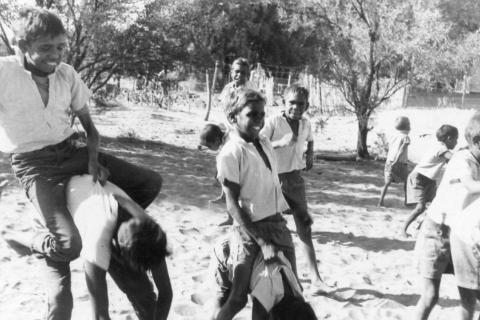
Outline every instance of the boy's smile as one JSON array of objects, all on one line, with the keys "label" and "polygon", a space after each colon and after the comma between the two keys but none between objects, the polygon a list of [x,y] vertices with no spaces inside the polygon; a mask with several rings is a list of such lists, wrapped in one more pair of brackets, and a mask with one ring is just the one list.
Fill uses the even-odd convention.
[{"label": "boy's smile", "polygon": [[246,67],[238,64],[235,64],[232,66],[231,75],[237,86],[238,85],[242,85],[246,83],[246,80],[248,71]]},{"label": "boy's smile", "polygon": [[62,60],[65,51],[67,47],[67,42],[66,35],[63,34],[55,36],[44,36],[30,42],[26,42],[20,47],[24,53],[28,63],[32,64],[36,68],[41,71],[47,73],[52,73]]},{"label": "boy's smile", "polygon": [[257,138],[260,131],[263,128],[265,115],[264,102],[262,101],[253,101],[244,107],[236,116],[236,126],[239,133],[242,138],[247,141],[250,142]]},{"label": "boy's smile", "polygon": [[285,101],[286,105],[285,115],[289,118],[293,120],[300,120],[303,114],[306,110],[308,106],[308,102],[303,94],[291,92],[285,97]]}]

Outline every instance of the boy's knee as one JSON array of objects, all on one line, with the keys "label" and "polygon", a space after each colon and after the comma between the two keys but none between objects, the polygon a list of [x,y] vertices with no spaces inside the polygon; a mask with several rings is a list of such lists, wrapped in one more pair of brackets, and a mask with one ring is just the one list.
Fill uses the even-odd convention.
[{"label": "boy's knee", "polygon": [[151,194],[156,196],[160,191],[162,187],[163,183],[163,179],[161,176],[161,175],[154,171],[151,171],[151,173],[149,181],[147,183],[147,188],[151,193]]},{"label": "boy's knee", "polygon": [[248,299],[246,295],[237,295],[239,296],[234,296],[230,297],[229,302],[230,307],[234,310],[237,311],[241,310],[242,309],[246,306]]},{"label": "boy's knee", "polygon": [[74,234],[60,241],[57,241],[56,250],[61,257],[62,255],[64,261],[70,261],[74,260],[79,257],[82,247],[82,242],[81,238],[79,234]]},{"label": "boy's knee", "polygon": [[438,302],[439,296],[438,292],[432,291],[426,291],[424,295],[424,302],[426,306],[433,306]]}]

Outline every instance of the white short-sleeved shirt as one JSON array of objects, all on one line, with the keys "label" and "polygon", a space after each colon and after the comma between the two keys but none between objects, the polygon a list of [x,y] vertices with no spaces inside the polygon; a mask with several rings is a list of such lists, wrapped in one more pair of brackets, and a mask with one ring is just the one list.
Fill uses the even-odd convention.
[{"label": "white short-sleeved shirt", "polygon": [[435,222],[440,224],[443,223],[448,225],[456,219],[457,215],[475,200],[478,196],[478,194],[469,193],[460,180],[467,176],[471,176],[475,180],[480,180],[480,165],[469,150],[462,150],[455,152],[446,167],[445,172],[439,186],[435,197],[427,211],[426,215]]},{"label": "white short-sleeved shirt", "polygon": [[[299,122],[299,128],[297,140],[297,143],[291,146],[274,149],[277,161],[279,173],[283,173],[290,172],[294,170],[301,170],[305,168],[305,162],[303,159],[303,155],[305,148],[305,143],[313,140],[311,125],[310,121],[306,118],[302,117]],[[292,134],[291,128],[283,114],[279,114],[267,118],[261,132],[265,136],[272,142],[282,139],[287,134]]]},{"label": "white short-sleeved shirt", "polygon": [[[408,132],[404,131],[397,131],[392,137],[389,142],[389,146],[387,155],[386,162],[393,162],[395,158],[400,151],[401,146],[405,144],[408,145],[410,144],[410,139],[408,135]],[[403,163],[408,163],[408,148],[406,148],[399,156],[397,161]]]},{"label": "white short-sleeved shirt", "polygon": [[414,170],[419,173],[432,180],[436,180],[440,177],[441,171],[443,167],[447,160],[444,156],[449,150],[443,142],[437,142],[427,151],[416,166]]},{"label": "white short-sleeved shirt", "polygon": [[265,137],[260,136],[260,143],[271,165],[271,171],[266,165],[253,143],[247,142],[240,137],[237,132],[233,131],[229,133],[229,139],[222,148],[217,158],[217,163],[218,179],[222,182],[226,179],[232,182],[240,185],[239,206],[249,215],[250,219],[254,222],[265,218],[288,209],[288,206],[284,198],[282,193],[277,171],[275,158],[271,144]]},{"label": "white short-sleeved shirt", "polygon": [[75,176],[71,178],[66,189],[67,206],[74,219],[75,224],[79,231],[82,241],[82,248],[81,255],[83,259],[96,265],[105,270],[108,270],[111,256],[111,241],[116,228],[118,213],[118,204],[113,195],[121,195],[124,197],[129,198],[124,191],[108,181],[103,188],[98,182],[94,184],[92,176],[88,175],[81,176]]},{"label": "white short-sleeved shirt", "polygon": [[90,97],[91,93],[76,71],[69,65],[62,63],[57,67],[54,73],[48,76],[49,86],[48,85],[49,95],[48,103],[46,107],[31,73],[24,68],[24,56],[14,56],[0,57],[0,151],[6,153],[22,153],[40,149],[46,146],[59,143],[71,135],[73,131],[71,124],[71,112],[84,108]]}]

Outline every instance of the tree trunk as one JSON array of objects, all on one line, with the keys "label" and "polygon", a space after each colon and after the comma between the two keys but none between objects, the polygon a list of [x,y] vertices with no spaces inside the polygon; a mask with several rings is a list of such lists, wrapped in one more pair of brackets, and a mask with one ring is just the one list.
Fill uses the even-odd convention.
[{"label": "tree trunk", "polygon": [[365,159],[369,158],[369,154],[367,144],[367,138],[369,130],[368,125],[368,119],[366,115],[357,115],[358,130],[357,143],[357,158],[361,159]]}]

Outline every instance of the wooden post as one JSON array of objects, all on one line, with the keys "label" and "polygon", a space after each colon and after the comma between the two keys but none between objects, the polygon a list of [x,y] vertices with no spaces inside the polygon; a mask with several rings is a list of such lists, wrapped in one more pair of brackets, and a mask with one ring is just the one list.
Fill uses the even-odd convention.
[{"label": "wooden post", "polygon": [[466,91],[467,85],[467,78],[466,74],[464,74],[463,79],[462,95],[461,104],[462,109],[464,106],[465,95],[467,90]]},{"label": "wooden post", "polygon": [[288,88],[291,84],[292,73],[290,70],[288,76],[288,81],[287,86]]},{"label": "wooden post", "polygon": [[211,87],[209,87],[209,80],[208,69],[206,74],[207,80],[208,99],[207,110],[206,115],[204,120],[207,121],[208,121],[209,116],[211,109],[212,92],[213,93],[215,89],[216,81],[219,65],[219,61],[217,60],[215,63],[215,67],[213,76],[212,83]]},{"label": "wooden post", "polygon": [[208,121],[209,113],[210,113],[211,103],[211,94],[210,83],[209,78],[208,69],[206,69],[206,80],[207,98],[207,112],[205,117],[205,121]]}]

